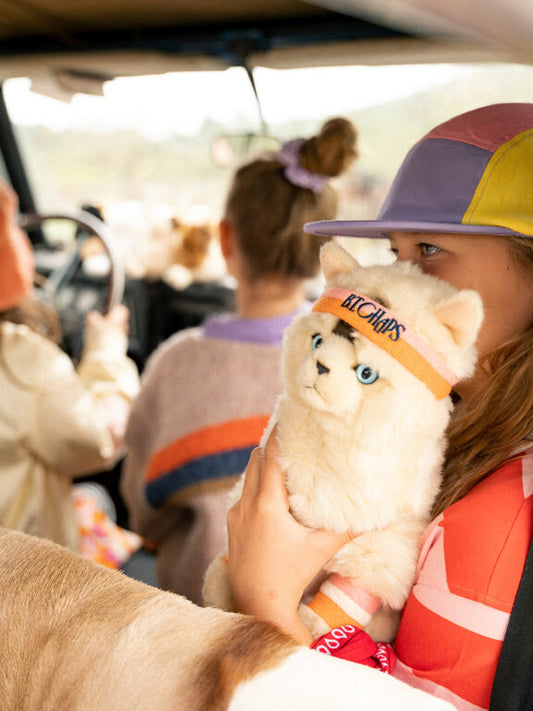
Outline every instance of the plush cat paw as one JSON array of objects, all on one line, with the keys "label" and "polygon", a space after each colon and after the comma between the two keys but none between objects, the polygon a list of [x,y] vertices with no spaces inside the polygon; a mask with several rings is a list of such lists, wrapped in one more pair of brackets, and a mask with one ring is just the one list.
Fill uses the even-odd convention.
[{"label": "plush cat paw", "polygon": [[206,573],[202,590],[204,605],[210,607],[214,607],[232,612],[236,610],[227,570],[226,554],[222,554],[215,558],[208,568]]},{"label": "plush cat paw", "polygon": [[388,611],[381,607],[375,613],[364,629],[375,642],[384,642],[393,643],[397,634],[401,617],[401,612],[396,610]]}]

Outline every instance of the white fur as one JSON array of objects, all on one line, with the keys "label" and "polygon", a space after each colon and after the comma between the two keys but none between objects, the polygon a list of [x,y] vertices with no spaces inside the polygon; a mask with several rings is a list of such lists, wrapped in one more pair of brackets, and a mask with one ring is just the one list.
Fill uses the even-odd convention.
[{"label": "white fur", "polygon": [[455,708],[449,703],[413,688],[377,670],[306,649],[291,654],[278,668],[263,672],[238,687],[227,711],[270,711],[274,709],[290,709],[294,711],[301,708],[307,711],[344,711],[348,708],[352,711],[382,711],[388,708],[397,711],[451,711]]},{"label": "white fur", "polygon": [[[350,578],[353,584],[380,599],[385,610],[397,611],[403,607],[414,580],[421,536],[440,485],[446,429],[452,408],[450,396],[438,401],[428,388],[387,352],[357,333],[352,341],[333,332],[339,318],[331,314],[315,312],[298,317],[285,332],[283,351],[284,388],[265,436],[276,423],[281,465],[285,472],[290,504],[294,516],[307,526],[350,532],[355,537],[330,560],[325,570]],[[363,268],[340,246],[330,243],[322,249],[321,260],[328,287],[337,286],[353,289],[385,305],[402,321],[411,324],[461,379],[470,375],[475,365],[474,343],[482,320],[481,300],[474,291],[456,291],[449,284],[424,274],[409,262]],[[224,563],[218,558],[207,572],[203,595],[207,604],[234,609]],[[354,370],[362,362],[379,370],[379,379],[371,385],[360,384]],[[300,612],[315,638],[328,630],[303,604]],[[374,637],[392,639],[396,628],[379,625],[369,629]],[[313,334],[322,334],[322,341],[317,349],[310,348]],[[316,362],[327,368],[327,372],[320,373]],[[238,486],[233,494],[236,501],[241,490]]]}]

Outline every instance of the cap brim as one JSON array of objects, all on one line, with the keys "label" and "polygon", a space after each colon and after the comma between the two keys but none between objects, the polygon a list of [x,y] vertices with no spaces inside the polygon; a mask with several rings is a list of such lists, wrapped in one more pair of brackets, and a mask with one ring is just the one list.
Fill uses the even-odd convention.
[{"label": "cap brim", "polygon": [[[419,222],[413,221],[394,221],[380,220],[364,221],[342,220],[325,220],[307,223],[303,226],[306,233],[327,236],[373,238],[388,238],[391,232],[407,232],[488,235],[505,236],[521,234],[504,227],[481,225],[467,225],[452,223]],[[522,235],[531,237],[531,235]]]}]

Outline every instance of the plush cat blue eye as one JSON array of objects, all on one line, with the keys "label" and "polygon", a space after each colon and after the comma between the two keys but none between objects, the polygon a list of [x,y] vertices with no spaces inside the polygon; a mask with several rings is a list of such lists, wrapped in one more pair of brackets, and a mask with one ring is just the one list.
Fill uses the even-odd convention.
[{"label": "plush cat blue eye", "polygon": [[318,348],[322,343],[323,339],[321,335],[322,334],[317,333],[312,336],[312,349],[314,350]]},{"label": "plush cat blue eye", "polygon": [[355,368],[357,378],[361,383],[366,385],[374,383],[378,379],[379,375],[378,371],[365,363],[358,365],[356,369]]}]

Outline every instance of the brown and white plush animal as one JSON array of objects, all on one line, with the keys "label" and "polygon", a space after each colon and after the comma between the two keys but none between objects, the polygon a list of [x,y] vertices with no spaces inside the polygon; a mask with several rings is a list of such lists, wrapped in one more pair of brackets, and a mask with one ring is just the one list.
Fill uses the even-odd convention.
[{"label": "brown and white plush animal", "polygon": [[194,282],[220,281],[227,273],[221,250],[217,232],[213,223],[207,221],[196,224],[190,224],[174,219],[171,222],[171,229],[174,236],[174,242],[169,257],[169,262],[162,271],[161,278],[175,289],[184,289]]},{"label": "brown and white plush animal", "polygon": [[[341,623],[362,626],[376,639],[391,641],[395,636],[397,615],[388,613],[402,609],[414,581],[420,540],[441,482],[445,432],[452,407],[450,393],[453,382],[472,373],[475,363],[474,343],[482,320],[482,304],[477,292],[456,290],[445,282],[425,274],[409,262],[362,268],[340,245],[329,243],[322,248],[321,261],[328,288],[316,302],[311,313],[298,317],[285,332],[282,354],[283,389],[265,436],[277,423],[277,438],[292,514],[306,526],[349,532],[353,538],[328,562],[319,592],[299,608],[300,615],[315,639]],[[206,603],[228,610],[234,609],[223,553],[207,570],[203,596]],[[236,501],[241,490],[242,480],[232,494]]]},{"label": "brown and white plush animal", "polygon": [[195,606],[183,597],[163,592],[91,562],[48,541],[0,528],[0,706],[3,711],[268,711],[275,709],[298,711],[343,711],[348,705],[352,711],[380,711],[385,707],[401,711],[453,711],[453,707],[374,669],[333,658],[298,645],[273,626],[245,616]]}]

